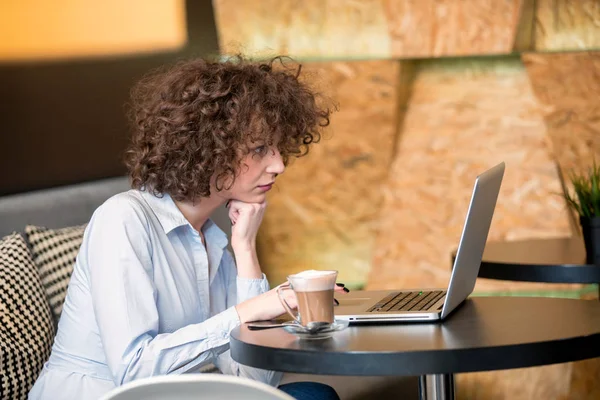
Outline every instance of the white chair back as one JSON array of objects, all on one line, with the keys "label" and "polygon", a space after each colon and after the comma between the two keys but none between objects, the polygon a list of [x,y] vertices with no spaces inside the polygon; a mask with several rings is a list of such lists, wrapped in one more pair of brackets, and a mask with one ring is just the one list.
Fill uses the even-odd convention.
[{"label": "white chair back", "polygon": [[188,400],[218,399],[271,400],[294,400],[291,396],[269,385],[246,378],[217,374],[186,374],[161,376],[139,379],[116,388],[104,396],[100,400]]}]

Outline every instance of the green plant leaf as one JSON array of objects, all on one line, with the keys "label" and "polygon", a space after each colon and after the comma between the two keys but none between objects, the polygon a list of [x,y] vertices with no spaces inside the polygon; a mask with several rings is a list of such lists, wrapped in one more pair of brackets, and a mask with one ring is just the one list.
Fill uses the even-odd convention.
[{"label": "green plant leaf", "polygon": [[600,216],[600,168],[594,160],[592,166],[588,168],[587,173],[578,174],[572,171],[569,174],[569,178],[573,187],[573,195],[567,189],[563,195],[569,207],[573,208],[580,216],[589,217]]}]

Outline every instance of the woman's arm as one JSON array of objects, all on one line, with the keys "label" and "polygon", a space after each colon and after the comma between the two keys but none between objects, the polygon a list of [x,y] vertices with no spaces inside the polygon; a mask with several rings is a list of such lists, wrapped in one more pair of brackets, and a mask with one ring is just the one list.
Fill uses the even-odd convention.
[{"label": "woman's arm", "polygon": [[[247,304],[254,304],[253,308],[270,308],[267,306],[263,307],[260,303],[265,302],[271,302],[276,299],[269,297],[273,294],[269,292],[269,284],[264,273],[261,279],[244,278],[239,276],[235,263],[231,254],[228,250],[225,250],[219,269],[223,271],[227,282],[227,307],[235,306],[247,301]],[[283,374],[274,371],[264,370],[242,365],[231,359],[230,350],[220,354],[215,361],[216,366],[222,372],[226,374],[246,377],[266,383],[273,386],[277,386]]]},{"label": "woman's arm", "polygon": [[256,239],[257,233],[262,221],[266,207],[266,202],[260,203],[246,203],[232,199],[228,204],[228,212],[232,225],[231,243],[235,256],[237,267],[237,273],[239,277],[250,279],[259,279],[264,277],[258,261],[256,246]]}]

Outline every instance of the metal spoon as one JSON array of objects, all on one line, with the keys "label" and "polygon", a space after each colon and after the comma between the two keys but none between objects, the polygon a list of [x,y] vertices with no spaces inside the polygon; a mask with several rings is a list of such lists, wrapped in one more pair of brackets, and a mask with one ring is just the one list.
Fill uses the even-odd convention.
[{"label": "metal spoon", "polygon": [[283,327],[289,325],[294,325],[294,323],[284,322],[285,323],[275,324],[250,324],[252,323],[247,324],[248,329],[251,330],[262,330],[274,328],[278,328]]},{"label": "metal spoon", "polygon": [[[294,323],[285,322],[280,324],[247,324],[249,330],[261,330],[275,328],[283,327],[289,325],[297,325]],[[327,328],[331,325],[327,322],[318,322],[314,321],[316,322],[311,322],[307,324],[304,328],[311,334],[318,333],[318,332]]]}]

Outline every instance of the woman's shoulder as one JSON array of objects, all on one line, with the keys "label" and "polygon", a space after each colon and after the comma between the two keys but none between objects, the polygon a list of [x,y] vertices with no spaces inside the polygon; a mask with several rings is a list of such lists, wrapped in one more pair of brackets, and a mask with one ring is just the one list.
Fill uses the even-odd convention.
[{"label": "woman's shoulder", "polygon": [[117,220],[147,222],[148,206],[144,201],[140,191],[138,190],[132,189],[112,196],[96,209],[92,218],[92,222],[99,218],[109,221],[114,222]]}]

